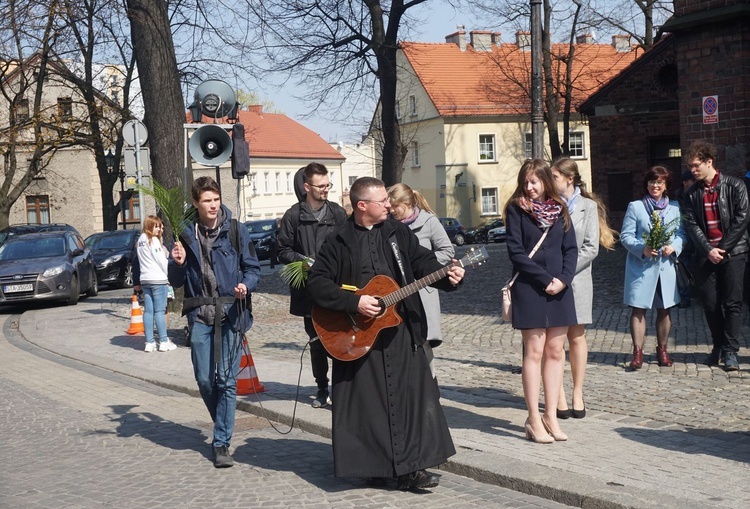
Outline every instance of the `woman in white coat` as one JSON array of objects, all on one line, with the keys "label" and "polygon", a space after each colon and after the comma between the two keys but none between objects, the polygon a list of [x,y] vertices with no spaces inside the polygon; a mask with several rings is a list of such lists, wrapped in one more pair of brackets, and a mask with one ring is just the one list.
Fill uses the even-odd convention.
[{"label": "woman in white coat", "polygon": [[[668,337],[671,329],[670,308],[679,303],[680,299],[674,261],[681,251],[685,237],[681,222],[678,202],[670,200],[666,194],[671,182],[671,172],[663,166],[654,166],[645,173],[643,184],[646,193],[643,198],[629,204],[624,218],[621,233],[621,242],[628,252],[626,263],[624,290],[624,303],[632,308],[630,323],[631,333],[634,348],[633,359],[630,364],[631,369],[641,369],[643,362],[643,348],[646,330],[646,309],[656,309],[657,359],[659,366],[672,366],[672,361],[667,352]],[[668,243],[658,250],[647,246],[646,239],[652,228],[652,215],[655,211],[659,215],[664,225],[671,224],[676,230]]]},{"label": "woman in white coat", "polygon": [[[445,230],[425,199],[418,191],[414,191],[406,184],[398,183],[388,189],[391,205],[391,215],[396,219],[407,225],[417,237],[421,245],[434,252],[438,261],[443,264],[447,264],[454,256],[455,250]],[[419,291],[424,309],[428,327],[425,352],[429,360],[431,372],[435,377],[432,349],[440,345],[443,340],[441,329],[440,303],[438,291],[430,286]]]},{"label": "woman in white coat", "polygon": [[560,391],[557,409],[557,417],[561,419],[585,417],[586,412],[583,395],[583,386],[588,354],[585,332],[585,325],[593,323],[593,297],[592,262],[597,257],[600,245],[609,250],[614,249],[616,232],[608,226],[606,206],[593,194],[587,191],[585,183],[581,179],[576,162],[569,158],[560,158],[551,165],[552,176],[557,190],[566,203],[575,233],[578,250],[578,257],[575,276],[571,285],[574,297],[578,324],[568,327],[569,358],[573,383],[572,408],[568,408],[564,388]]}]

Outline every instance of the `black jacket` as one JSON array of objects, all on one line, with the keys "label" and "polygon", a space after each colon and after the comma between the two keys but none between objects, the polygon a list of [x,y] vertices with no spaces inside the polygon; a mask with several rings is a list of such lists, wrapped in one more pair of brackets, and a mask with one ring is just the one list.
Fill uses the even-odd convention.
[{"label": "black jacket", "polygon": [[[356,313],[360,296],[341,288],[343,284],[364,288],[369,281],[364,281],[360,268],[362,263],[360,254],[356,248],[359,244],[355,236],[353,217],[342,226],[330,236],[319,252],[315,263],[311,269],[308,281],[309,292],[314,302],[322,307],[336,311]],[[385,244],[383,251],[389,254],[393,252],[388,239],[393,236],[397,242],[406,277],[404,281],[394,255],[388,256],[387,260],[390,270],[401,287],[443,268],[431,251],[421,246],[417,237],[407,226],[393,219],[389,219],[374,227],[381,228],[381,236]],[[399,303],[399,314],[404,320],[411,333],[415,346],[422,345],[426,340],[427,323],[419,294],[414,293]],[[430,286],[448,291],[456,290],[446,276]]]},{"label": "black jacket", "polygon": [[[315,258],[326,237],[347,220],[346,212],[340,205],[327,201],[325,213],[318,222],[307,204],[303,201],[292,206],[283,216],[277,236],[277,256],[282,263],[286,264],[301,260],[306,257]],[[290,313],[297,316],[309,315],[311,308],[311,303],[305,287],[297,289],[291,287]]]},{"label": "black jacket", "polygon": [[[748,224],[750,220],[750,207],[747,190],[743,181],[735,177],[720,173],[716,190],[718,194],[718,205],[721,228],[723,236],[717,247],[726,251],[728,258],[750,251],[750,239],[748,235]],[[685,227],[701,259],[706,259],[708,254],[713,247],[709,244],[706,235],[707,230],[704,209],[704,185],[702,181],[698,181],[689,188],[685,200]]]}]

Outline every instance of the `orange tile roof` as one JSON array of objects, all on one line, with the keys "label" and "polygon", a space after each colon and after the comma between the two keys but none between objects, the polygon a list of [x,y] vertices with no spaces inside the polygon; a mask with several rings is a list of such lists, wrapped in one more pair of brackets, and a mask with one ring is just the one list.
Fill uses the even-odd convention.
[{"label": "orange tile roof", "polygon": [[[464,52],[454,43],[425,43],[403,42],[401,47],[437,110],[441,116],[465,116],[514,115],[531,113],[529,92],[531,51],[520,51],[516,44],[492,45],[492,51],[477,51],[469,44]],[[573,68],[573,109],[636,59],[638,51],[618,52],[610,44],[577,44]],[[559,54],[566,54],[568,50],[567,44],[553,44],[553,50]]]},{"label": "orange tile roof", "polygon": [[[323,159],[336,160],[345,160],[344,156],[323,139],[320,135],[282,114],[263,112],[261,105],[253,105],[247,110],[239,110],[239,122],[245,126],[245,138],[248,142],[251,157],[258,158],[302,159],[311,160]],[[203,116],[203,123],[212,123],[213,119]],[[227,119],[218,119],[217,122],[223,123]]]}]

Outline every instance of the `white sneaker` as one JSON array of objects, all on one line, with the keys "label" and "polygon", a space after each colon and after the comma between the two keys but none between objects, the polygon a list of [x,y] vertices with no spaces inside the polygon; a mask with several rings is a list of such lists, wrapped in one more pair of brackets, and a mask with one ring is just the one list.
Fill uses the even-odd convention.
[{"label": "white sneaker", "polygon": [[166,341],[163,341],[158,344],[158,351],[162,352],[171,351],[177,349],[177,347],[171,340],[167,339]]},{"label": "white sneaker", "polygon": [[147,343],[145,345],[145,349],[143,350],[147,353],[150,353],[156,351],[157,347],[156,343],[154,342]]}]

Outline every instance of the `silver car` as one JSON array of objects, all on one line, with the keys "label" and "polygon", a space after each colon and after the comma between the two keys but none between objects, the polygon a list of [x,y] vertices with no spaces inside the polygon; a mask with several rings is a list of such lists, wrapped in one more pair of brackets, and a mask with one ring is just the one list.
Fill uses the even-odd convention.
[{"label": "silver car", "polygon": [[77,233],[68,231],[35,233],[11,237],[0,248],[0,304],[12,304],[42,300],[61,300],[71,305],[76,304],[82,291],[88,296],[97,296],[98,286],[94,263],[91,253]]}]

